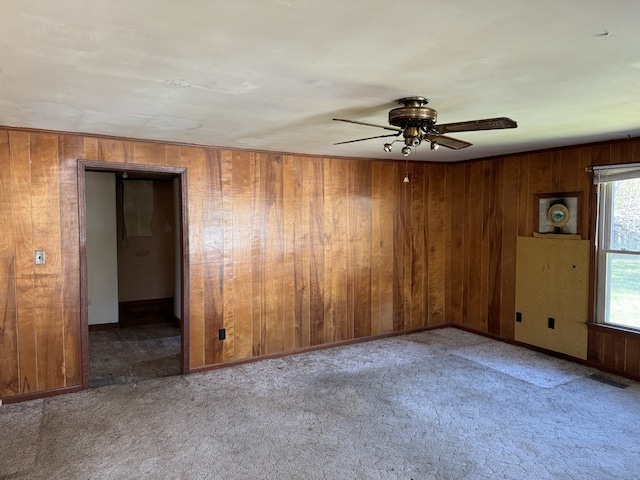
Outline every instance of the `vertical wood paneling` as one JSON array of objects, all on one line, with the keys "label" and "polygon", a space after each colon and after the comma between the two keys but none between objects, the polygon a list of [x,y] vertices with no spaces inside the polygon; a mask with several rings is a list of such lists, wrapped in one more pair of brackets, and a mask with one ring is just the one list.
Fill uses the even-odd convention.
[{"label": "vertical wood paneling", "polygon": [[472,216],[470,212],[471,208],[470,196],[471,180],[471,164],[464,164],[461,168],[463,169],[464,175],[463,191],[465,192],[464,203],[462,210],[462,217],[460,220],[463,224],[463,239],[462,262],[463,271],[462,272],[462,313],[461,320],[464,326],[470,326],[470,277],[469,272],[470,268],[471,248],[471,235]]},{"label": "vertical wood paneling", "polygon": [[[223,274],[224,278],[223,287],[223,316],[226,339],[223,344],[223,357],[225,361],[235,360],[235,312],[234,293],[235,289],[234,262],[234,235],[235,231],[233,211],[234,185],[234,158],[232,152],[223,151],[220,153],[222,177],[223,215],[223,245],[224,259]],[[245,239],[244,248],[250,249],[249,240]],[[250,260],[246,260],[247,263],[251,265]]]},{"label": "vertical wood paneling", "polygon": [[452,200],[453,178],[453,165],[447,165],[445,172],[445,206],[444,217],[446,226],[445,231],[444,245],[445,257],[445,269],[444,284],[445,294],[444,298],[445,306],[445,318],[449,319],[451,314],[449,309],[452,303],[452,249],[453,245],[452,234]]},{"label": "vertical wood paneling", "polygon": [[428,241],[428,288],[427,303],[428,315],[427,324],[434,325],[445,322],[445,244],[444,245],[446,222],[445,214],[446,174],[446,165],[431,164],[429,171],[428,206],[428,226],[429,230]]},{"label": "vertical wood paneling", "polygon": [[410,164],[410,199],[411,233],[412,237],[411,244],[410,288],[410,307],[408,323],[408,327],[413,329],[427,325],[426,291],[428,283],[427,256],[428,245],[427,240],[427,228],[425,224],[425,218],[428,214],[428,197],[425,199],[425,182],[429,176],[429,168],[422,165]]},{"label": "vertical wood paneling", "polygon": [[[402,207],[401,214],[403,226],[402,233],[400,238],[403,242],[403,259],[404,263],[403,272],[403,287],[401,292],[402,298],[401,312],[403,321],[401,325],[401,329],[410,329],[412,306],[411,301],[412,281],[413,275],[412,266],[413,262],[412,258],[413,246],[411,207],[411,183],[404,183],[400,183],[400,190],[402,193]],[[396,181],[400,182],[404,175],[408,172],[408,167],[405,163],[405,168],[397,173]]]},{"label": "vertical wood paneling", "polygon": [[295,246],[294,231],[295,211],[294,188],[295,182],[294,167],[295,157],[289,156],[284,156],[283,161],[283,238],[284,244],[282,272],[283,278],[283,286],[282,293],[284,305],[283,320],[284,324],[283,331],[283,348],[285,351],[292,350],[295,346],[295,328],[296,324],[295,311]]},{"label": "vertical wood paneling", "polygon": [[[598,164],[633,162],[634,142],[617,142],[617,143],[571,148],[505,158],[503,167],[491,160],[485,160],[478,163],[494,162],[494,168],[503,168],[503,172],[495,171],[484,182],[484,188],[490,192],[491,198],[489,222],[486,226],[489,243],[488,251],[481,249],[481,266],[486,260],[489,269],[480,276],[487,284],[488,304],[474,295],[475,285],[472,275],[464,285],[464,295],[468,297],[468,309],[473,311],[479,308],[481,312],[487,311],[489,322],[485,328],[482,323],[474,328],[513,339],[514,327],[515,294],[514,283],[516,246],[515,241],[518,235],[531,235],[537,228],[537,200],[534,194],[572,191],[583,192],[582,219],[582,237],[591,238],[595,207],[594,189],[590,177],[585,171],[586,166]],[[595,329],[589,329],[588,360],[616,370],[635,375],[640,354],[637,350],[638,335]],[[465,268],[470,272],[475,268],[473,256],[474,248],[465,248]],[[465,209],[466,224],[472,231],[475,214]],[[470,171],[473,166],[454,165],[454,169]],[[455,224],[451,223],[452,238],[455,238]],[[452,272],[451,282],[455,282],[455,273]],[[466,208],[476,202],[466,202]],[[452,309],[448,318],[454,318]],[[495,315],[499,315],[499,324],[495,319]]]},{"label": "vertical wood paneling", "polygon": [[353,169],[353,200],[352,205],[353,209],[349,216],[351,220],[351,233],[354,263],[353,294],[354,298],[353,339],[371,335],[371,311],[370,307],[371,291],[371,236],[372,226],[371,211],[372,177],[371,163],[367,161],[352,161]]},{"label": "vertical wood paneling", "polygon": [[34,250],[44,250],[46,254],[46,264],[35,266],[34,273],[35,317],[38,365],[38,389],[47,390],[65,386],[64,329],[62,309],[62,268],[60,238],[60,220],[58,174],[58,151],[57,136],[49,134],[32,134],[30,140],[32,221]]},{"label": "vertical wood paneling", "polygon": [[204,321],[205,309],[204,299],[205,293],[204,236],[204,201],[206,197],[206,172],[202,150],[184,147],[180,149],[181,165],[187,168],[188,182],[188,200],[189,208],[188,212],[189,232],[189,304],[189,361],[190,368],[197,368],[205,365],[205,325]]},{"label": "vertical wood paneling", "polygon": [[83,137],[84,147],[84,159],[91,160],[99,160],[99,143],[97,138],[93,137]]},{"label": "vertical wood paneling", "polygon": [[396,191],[401,188],[396,181],[396,165],[389,162],[382,162],[380,166],[380,202],[379,225],[377,229],[379,241],[373,246],[378,250],[379,264],[379,285],[378,289],[379,303],[380,333],[392,332],[396,326],[397,319],[395,303],[396,299],[396,282],[395,278],[397,271],[395,265],[395,260],[398,246],[402,245],[401,238],[395,236],[398,231],[396,224],[396,211],[395,200],[397,196]]},{"label": "vertical wood paneling", "polygon": [[224,195],[224,206],[225,216],[231,216],[231,231],[229,237],[224,237],[226,266],[224,271],[225,323],[227,330],[227,339],[232,333],[233,341],[233,356],[224,356],[228,359],[241,359],[261,354],[262,346],[261,330],[259,321],[261,312],[260,297],[260,288],[262,264],[262,223],[259,216],[261,201],[259,193],[259,173],[256,173],[256,155],[245,152],[232,152],[227,160],[231,182]]},{"label": "vertical wood paneling", "polygon": [[206,195],[203,206],[203,254],[205,281],[204,310],[205,352],[205,364],[214,364],[224,361],[222,343],[218,338],[218,330],[224,327],[224,312],[223,293],[224,271],[224,239],[223,206],[222,171],[219,151],[205,150],[205,167],[207,183]]},{"label": "vertical wood paneling", "polygon": [[[181,167],[180,158],[180,147],[173,145],[168,145],[165,152],[166,158],[166,166],[171,167]],[[219,151],[216,150],[206,149],[204,153],[213,151],[217,155],[219,155]],[[124,142],[125,149],[130,142]],[[126,158],[128,158],[129,153],[125,151]],[[130,160],[124,160],[128,162]]]},{"label": "vertical wood paneling", "polygon": [[[409,167],[411,182],[404,185],[405,162],[353,160],[208,149],[112,139],[15,131],[0,133],[0,227],[6,233],[0,243],[0,397],[81,384],[78,211],[76,158],[97,159],[108,162],[180,166],[187,167],[189,227],[189,364],[196,369],[223,362],[387,332],[451,322],[513,339],[515,296],[515,260],[517,235],[530,235],[536,229],[535,194],[556,191],[583,191],[583,236],[589,239],[594,199],[590,176],[583,171],[589,165],[633,161],[640,153],[640,141],[618,142],[449,165],[414,162]],[[640,340],[637,335],[596,329],[589,334],[589,360],[634,375],[640,374]],[[47,250],[47,265],[33,266],[33,250]],[[218,329],[226,328],[226,341],[218,340]]]},{"label": "vertical wood paneling", "polygon": [[283,224],[282,157],[274,155],[259,155],[258,160],[260,166],[261,212],[258,217],[262,226],[263,247],[261,271],[261,301],[263,353],[269,354],[283,351],[284,337],[284,304],[282,295],[284,247]]},{"label": "vertical wood paneling", "polygon": [[614,164],[627,163],[633,160],[633,142],[618,142],[611,144],[609,151],[610,156],[609,161],[610,164]]},{"label": "vertical wood paneling", "polygon": [[82,385],[82,374],[81,343],[82,332],[79,320],[80,316],[80,280],[77,273],[80,268],[79,247],[79,232],[77,175],[77,158],[84,158],[84,143],[81,136],[64,135],[59,137],[59,197],[61,217],[61,246],[63,293],[64,346],[66,386]]},{"label": "vertical wood paneling", "polygon": [[393,331],[399,331],[405,329],[405,313],[406,311],[404,302],[406,289],[405,286],[405,269],[406,265],[405,260],[405,253],[407,249],[406,243],[411,241],[406,234],[406,192],[408,188],[406,184],[401,183],[404,173],[404,169],[397,164],[393,164],[393,174],[389,177],[394,185],[398,186],[394,189],[395,197],[392,203],[394,205],[393,230],[393,256],[392,260],[393,270]]},{"label": "vertical wood paneling", "polygon": [[554,191],[553,178],[554,152],[543,152],[541,153],[531,154],[529,164],[529,192],[534,194],[537,193],[548,193]]},{"label": "vertical wood paneling", "polygon": [[492,162],[490,189],[488,193],[489,201],[489,218],[485,236],[488,240],[488,250],[487,275],[488,287],[487,324],[488,332],[499,336],[501,332],[502,272],[503,242],[503,224],[504,214],[503,210],[504,200],[504,163],[502,159]]},{"label": "vertical wood paneling", "polygon": [[538,226],[536,214],[537,210],[535,194],[555,192],[553,182],[553,178],[554,152],[544,152],[530,155],[528,174],[528,193],[527,198],[526,213],[528,217],[528,224],[526,236],[531,236]]},{"label": "vertical wood paneling", "polygon": [[[600,144],[598,145],[593,145],[589,147],[591,158],[590,165],[607,165],[613,163],[611,160],[612,156],[612,146],[609,144]],[[619,151],[619,149],[616,150]]]},{"label": "vertical wood paneling", "polygon": [[518,200],[519,192],[522,187],[521,180],[521,164],[518,158],[511,157],[504,160],[503,165],[502,230],[502,255],[499,275],[501,279],[500,292],[494,292],[494,296],[500,295],[500,330],[499,335],[512,340],[515,334],[515,325],[514,321],[516,298],[515,284],[516,280],[516,259],[518,228],[518,223],[520,203]]},{"label": "vertical wood paneling", "polygon": [[346,162],[337,160],[330,160],[331,182],[331,193],[330,206],[325,212],[325,224],[330,227],[325,253],[330,254],[331,258],[325,258],[325,266],[329,266],[331,274],[327,275],[325,281],[330,287],[330,299],[325,300],[330,306],[331,315],[325,316],[325,341],[336,341],[348,339],[348,318],[350,314],[348,310],[347,253],[348,243],[347,220],[347,205],[346,200],[348,192],[347,186],[348,182],[348,171]]},{"label": "vertical wood paneling", "polygon": [[631,161],[634,162],[639,162],[640,160],[640,139],[636,138],[628,140],[630,144],[631,142],[632,148],[632,152]]},{"label": "vertical wood paneling", "polygon": [[[267,310],[270,305],[264,300],[269,289],[265,284],[265,269],[269,269],[267,253],[267,243],[269,239],[269,207],[270,199],[268,194],[271,182],[268,177],[269,169],[269,158],[255,154],[247,155],[238,153],[234,158],[241,154],[246,161],[250,188],[246,191],[247,201],[253,200],[251,206],[248,210],[251,216],[246,225],[247,231],[250,236],[250,254],[251,262],[247,268],[251,275],[251,289],[248,296],[249,317],[246,324],[246,330],[238,323],[242,321],[238,313],[235,329],[237,339],[243,337],[251,346],[251,350],[256,355],[264,354],[268,350],[267,339],[269,327],[266,322],[274,322]],[[242,339],[236,348],[236,356],[240,358],[242,350]],[[236,209],[235,192],[232,201]]]},{"label": "vertical wood paneling", "polygon": [[18,330],[18,341],[20,384],[20,394],[34,392],[40,390],[38,383],[37,366],[37,354],[35,312],[35,289],[33,255],[33,241],[31,179],[30,144],[30,134],[23,132],[10,132],[12,200],[13,237],[16,259],[16,287]]},{"label": "vertical wood paneling", "polygon": [[447,317],[450,322],[461,324],[467,324],[463,312],[464,294],[466,282],[466,270],[464,261],[466,249],[466,240],[465,236],[466,216],[466,164],[454,165],[451,169],[451,191],[448,198],[451,205],[451,215],[448,220],[451,238],[451,249],[448,253],[450,260],[449,280],[451,295],[450,302],[447,307]]},{"label": "vertical wood paneling", "polygon": [[595,189],[592,183],[592,177],[584,170],[588,167],[592,165],[592,153],[590,147],[580,148],[579,167],[579,182],[576,191],[583,192],[581,220],[582,229],[581,234],[582,238],[587,239],[592,238],[591,234],[593,222],[592,221],[592,214],[595,222]]},{"label": "vertical wood paneling", "polygon": [[355,220],[352,217],[354,210],[354,164],[350,161],[346,166],[345,209],[345,217],[341,226],[344,230],[344,234],[346,239],[345,256],[345,280],[346,302],[345,333],[347,338],[353,338],[354,332],[355,304],[354,298],[355,292],[354,277],[355,279],[355,264],[356,260],[353,246],[354,242],[354,228],[353,224]]},{"label": "vertical wood paneling", "polygon": [[20,393],[19,386],[18,353],[18,330],[16,274],[16,260],[13,239],[9,233],[13,231],[12,210],[12,193],[11,160],[9,138],[7,131],[0,131],[0,230],[2,234],[0,238],[0,395],[16,395]]},{"label": "vertical wood paneling", "polygon": [[[431,166],[425,166],[423,173],[422,188],[423,221],[422,224],[424,245],[423,246],[423,258],[422,305],[423,309],[421,322],[421,326],[428,326],[430,319],[430,300],[429,298],[432,279],[430,278],[431,272],[430,268],[431,248],[434,243],[438,241],[437,237],[437,233],[433,231],[432,224],[432,219],[437,217],[431,217],[430,207],[432,191],[432,183]],[[443,212],[447,222],[446,212]],[[446,230],[450,231],[452,229],[448,228]],[[436,188],[434,184],[433,188]]]},{"label": "vertical wood paneling", "polygon": [[469,194],[467,200],[467,210],[469,218],[468,229],[465,233],[465,238],[469,238],[467,254],[468,262],[467,268],[468,282],[466,295],[468,299],[468,305],[465,316],[470,327],[484,331],[486,326],[482,322],[483,315],[482,306],[482,258],[483,236],[483,221],[484,167],[483,162],[476,162],[470,165],[469,164],[467,182]]},{"label": "vertical wood paneling", "polygon": [[481,297],[480,314],[480,321],[484,328],[488,328],[488,308],[490,295],[488,289],[489,285],[489,241],[491,234],[489,229],[490,211],[490,202],[492,193],[495,187],[494,184],[495,178],[492,173],[494,166],[494,161],[485,161],[483,164],[483,177],[482,208],[482,230],[481,228],[482,237],[480,254],[480,282],[481,288],[480,293]]},{"label": "vertical wood paneling", "polygon": [[600,330],[590,328],[588,336],[587,355],[587,359],[592,362],[599,364],[604,364],[604,342],[605,334]]},{"label": "vertical wood paneling", "polygon": [[336,341],[346,337],[346,314],[347,302],[346,279],[346,233],[343,227],[345,218],[345,208],[346,187],[348,180],[348,174],[346,169],[341,169],[341,163],[325,158],[324,177],[325,181],[324,230],[324,294],[325,309],[324,314],[324,338],[326,342]]},{"label": "vertical wood paneling", "polygon": [[[310,326],[310,345],[319,345],[324,343],[324,251],[324,204],[325,200],[322,186],[324,182],[324,171],[321,159],[317,158],[311,158],[309,163],[304,164],[307,168],[306,177],[311,179],[310,192],[309,229],[310,256],[309,267]],[[348,326],[349,332],[353,328]],[[348,320],[352,321],[352,317]]]},{"label": "vertical wood paneling", "polygon": [[619,342],[616,342],[617,338],[613,333],[606,332],[602,335],[603,339],[603,365],[609,368],[615,368],[618,358],[616,344]]},{"label": "vertical wood paneling", "polygon": [[310,208],[310,201],[309,196],[312,182],[310,165],[311,161],[308,157],[302,157],[294,165],[294,199],[295,211],[294,234],[295,257],[294,262],[294,282],[296,298],[295,305],[295,348],[310,346],[310,266],[309,268],[311,255],[309,238]]},{"label": "vertical wood paneling", "polygon": [[518,236],[525,236],[530,235],[529,230],[532,220],[532,214],[530,214],[530,204],[529,199],[530,195],[529,186],[529,164],[530,159],[529,155],[518,156],[513,157],[512,160],[517,161],[520,167],[519,187],[517,200],[518,206],[518,215],[517,219],[518,227]]},{"label": "vertical wood paneling", "polygon": [[372,244],[371,271],[371,331],[373,335],[379,334],[381,330],[380,325],[380,292],[381,282],[380,278],[381,272],[381,188],[382,190],[381,166],[381,162],[372,162],[372,223],[371,240]]},{"label": "vertical wood paneling", "polygon": [[612,368],[619,371],[624,371],[625,369],[626,340],[625,336],[618,336],[614,336],[612,349],[613,353],[613,357]]},{"label": "vertical wood paneling", "polygon": [[640,338],[634,338],[633,336],[629,335],[626,339],[625,373],[631,375],[640,376]]},{"label": "vertical wood paneling", "polygon": [[[133,163],[133,159],[131,155],[132,151],[127,152],[125,149],[125,143],[132,147],[132,143],[113,139],[97,139],[98,156],[98,160],[115,163]],[[130,156],[126,156],[128,152]]]},{"label": "vertical wood paneling", "polygon": [[554,156],[555,162],[558,166],[557,170],[559,171],[558,177],[554,181],[554,191],[559,192],[570,192],[579,191],[581,187],[581,180],[584,176],[588,176],[584,169],[580,170],[580,159],[583,154],[582,149],[577,148],[575,149],[562,150]]},{"label": "vertical wood paneling", "polygon": [[556,192],[561,192],[562,175],[562,160],[563,154],[562,150],[551,152],[553,160],[551,166],[551,191]]},{"label": "vertical wood paneling", "polygon": [[138,164],[166,166],[166,145],[158,143],[135,142],[133,146],[133,159],[134,163]]},{"label": "vertical wood paneling", "polygon": [[[249,216],[244,224],[239,228],[244,229],[249,236],[250,256],[250,264],[239,267],[247,271],[249,282],[249,290],[245,296],[248,315],[244,319],[239,311],[235,318],[234,325],[235,338],[238,342],[236,346],[236,358],[243,358],[247,356],[244,352],[243,343],[250,346],[255,355],[265,354],[267,347],[267,334],[265,302],[264,271],[268,267],[266,263],[266,246],[268,231],[268,218],[263,217],[269,214],[265,204],[264,189],[268,182],[262,160],[260,155],[237,151],[234,155],[234,169],[238,164],[237,160],[243,159],[239,167],[245,169],[245,175],[248,179],[249,186],[244,193],[245,197],[243,201],[247,206],[246,212]],[[231,201],[236,212],[238,195],[234,191]],[[236,290],[243,292],[243,286],[236,283]],[[238,271],[234,251],[234,271]],[[234,229],[234,233],[243,234],[242,230]],[[234,241],[235,250],[238,242]],[[234,297],[234,304],[239,300]]]}]

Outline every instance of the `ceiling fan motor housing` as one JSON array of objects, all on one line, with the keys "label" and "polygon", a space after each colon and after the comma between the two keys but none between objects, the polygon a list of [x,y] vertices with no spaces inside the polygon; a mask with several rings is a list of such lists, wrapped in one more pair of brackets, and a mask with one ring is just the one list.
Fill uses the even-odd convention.
[{"label": "ceiling fan motor housing", "polygon": [[437,111],[426,106],[428,100],[423,97],[407,97],[397,101],[404,106],[393,109],[389,112],[389,123],[403,129],[403,134],[406,145],[416,147],[420,145],[423,139],[423,135],[429,132],[436,122],[437,118]]},{"label": "ceiling fan motor housing", "polygon": [[403,106],[393,109],[389,112],[388,118],[390,124],[404,129],[410,127],[417,127],[426,131],[436,123],[437,119],[437,111],[426,106],[428,100],[423,97],[409,97],[398,100]]}]

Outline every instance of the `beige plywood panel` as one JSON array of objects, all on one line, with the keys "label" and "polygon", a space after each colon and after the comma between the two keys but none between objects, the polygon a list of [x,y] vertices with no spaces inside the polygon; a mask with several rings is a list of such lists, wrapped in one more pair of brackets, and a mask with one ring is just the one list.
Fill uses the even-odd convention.
[{"label": "beige plywood panel", "polygon": [[[522,322],[515,322],[515,340],[583,359],[587,359],[587,325],[589,258],[589,241],[519,237],[518,242],[516,280],[516,311],[522,313]],[[549,318],[554,318],[554,328],[549,328]]]}]

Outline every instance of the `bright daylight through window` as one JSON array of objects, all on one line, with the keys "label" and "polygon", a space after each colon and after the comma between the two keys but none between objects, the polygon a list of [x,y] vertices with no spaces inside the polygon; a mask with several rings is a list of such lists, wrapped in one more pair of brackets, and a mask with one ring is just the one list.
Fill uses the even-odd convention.
[{"label": "bright daylight through window", "polygon": [[597,279],[598,283],[597,306],[597,322],[637,329],[640,329],[640,164],[594,167],[594,181],[598,187]]}]

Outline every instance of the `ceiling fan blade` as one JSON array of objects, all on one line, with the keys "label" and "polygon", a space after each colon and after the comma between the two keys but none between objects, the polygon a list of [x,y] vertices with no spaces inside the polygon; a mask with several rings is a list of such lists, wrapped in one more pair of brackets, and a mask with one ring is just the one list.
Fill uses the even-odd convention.
[{"label": "ceiling fan blade", "polygon": [[339,121],[343,122],[356,124],[361,125],[370,126],[395,131],[402,132],[403,130],[399,128],[388,126],[384,126],[365,122],[349,120],[345,119],[334,118],[333,120],[335,121]]},{"label": "ceiling fan blade", "polygon": [[435,125],[434,128],[437,133],[447,133],[471,131],[499,129],[516,128],[518,123],[506,117],[499,117],[496,118],[477,120]]},{"label": "ceiling fan blade", "polygon": [[456,150],[468,147],[472,145],[471,143],[450,137],[442,135],[427,135],[428,140],[436,144],[452,149]]},{"label": "ceiling fan blade", "polygon": [[375,136],[371,137],[363,138],[354,140],[335,143],[333,144],[336,145],[351,143],[358,142],[372,139],[388,137],[397,137],[401,132],[396,133],[398,134],[392,134]]}]

